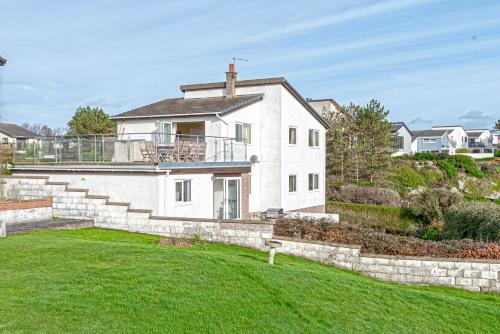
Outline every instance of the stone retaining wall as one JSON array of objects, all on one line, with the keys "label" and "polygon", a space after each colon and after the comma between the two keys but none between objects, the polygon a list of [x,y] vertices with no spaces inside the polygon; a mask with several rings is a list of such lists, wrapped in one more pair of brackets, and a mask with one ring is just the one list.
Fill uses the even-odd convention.
[{"label": "stone retaining wall", "polygon": [[272,239],[273,227],[272,222],[261,222],[237,220],[232,221],[208,219],[188,219],[165,217],[156,217],[151,215],[152,210],[145,210],[131,209],[129,203],[110,202],[108,196],[100,196],[88,195],[88,189],[70,189],[67,183],[57,182],[49,182],[48,178],[39,177],[15,176],[1,179],[6,197],[13,196],[24,199],[33,199],[50,196],[53,200],[53,214],[61,218],[84,219],[92,219],[96,227],[123,230],[132,232],[143,233],[179,238],[191,238],[198,234],[203,239],[208,241],[239,245],[260,249],[264,249],[266,240]]},{"label": "stone retaining wall", "polygon": [[385,256],[379,255],[360,255],[360,247],[298,240],[281,237],[272,239],[282,242],[282,247],[277,251],[285,254],[297,256],[359,272],[381,280],[416,285],[434,285],[454,287],[479,292],[489,292],[500,293],[500,261],[460,259],[442,258],[444,259],[432,258]]},{"label": "stone retaining wall", "polygon": [[12,200],[0,201],[0,221],[6,224],[13,223],[28,222],[50,220],[53,218],[52,202],[52,198],[42,198],[44,199],[26,200]]}]

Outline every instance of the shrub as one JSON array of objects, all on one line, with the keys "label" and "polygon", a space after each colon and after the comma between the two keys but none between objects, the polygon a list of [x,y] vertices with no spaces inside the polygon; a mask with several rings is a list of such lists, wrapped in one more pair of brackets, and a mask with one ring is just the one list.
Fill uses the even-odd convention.
[{"label": "shrub", "polygon": [[457,176],[457,170],[454,164],[446,160],[442,160],[444,161],[439,161],[438,165],[446,174],[449,178],[453,178]]},{"label": "shrub", "polygon": [[425,229],[421,235],[421,238],[425,240],[430,240],[437,241],[441,239],[441,235],[443,230],[443,224],[440,222],[433,222],[429,227]]},{"label": "shrub", "polygon": [[453,205],[462,201],[463,199],[462,195],[458,192],[449,191],[443,188],[434,188],[436,189],[427,190],[423,192],[411,195],[409,198],[410,204],[410,209],[414,216],[415,216],[421,220],[424,226],[428,225],[434,222],[443,220],[443,210]]},{"label": "shrub", "polygon": [[500,157],[500,149],[498,149],[496,150],[495,151],[494,157]]},{"label": "shrub", "polygon": [[420,161],[421,160],[426,160],[431,161],[438,160],[438,156],[436,153],[428,152],[416,152],[414,156],[414,160]]},{"label": "shrub", "polygon": [[446,159],[457,168],[461,169],[472,176],[480,178],[484,176],[484,173],[479,169],[474,161],[471,157],[464,155],[453,155],[455,156],[450,156]]},{"label": "shrub", "polygon": [[340,220],[364,226],[370,228],[386,231],[397,234],[412,234],[416,229],[418,222],[409,209],[405,208],[396,208],[370,205],[335,202],[330,201],[326,203],[326,211],[330,213],[336,213],[340,215]]},{"label": "shrub", "polygon": [[468,202],[466,205],[462,204],[456,204],[450,207],[445,211],[444,218],[444,223],[443,238],[456,239],[469,238],[477,240],[493,241],[496,242],[500,241],[500,210],[498,205],[493,203],[473,202]]},{"label": "shrub", "polygon": [[467,249],[461,251],[458,255],[458,257],[463,258],[495,259],[499,259],[500,257],[500,245],[492,243],[490,243],[483,247]]},{"label": "shrub", "polygon": [[426,184],[430,186],[436,186],[440,184],[443,180],[443,175],[441,171],[437,169],[430,166],[426,166],[422,168],[421,167],[420,173],[424,176]]},{"label": "shrub", "polygon": [[[469,239],[461,240],[451,240],[439,241],[423,240],[416,237],[393,235],[360,226],[356,224],[344,223],[339,224],[321,221],[317,222],[307,220],[293,219],[284,219],[276,221],[274,228],[274,235],[295,238],[306,240],[314,240],[330,242],[340,244],[360,245],[362,253],[404,256],[419,256],[452,257],[468,257],[483,256],[474,250],[485,248],[488,244],[478,241],[474,241]],[[500,254],[497,254],[496,259],[500,259]]]},{"label": "shrub", "polygon": [[400,193],[404,194],[408,192],[408,188],[415,189],[421,186],[425,186],[426,182],[425,178],[419,173],[412,169],[407,167],[401,167],[395,169],[391,179],[394,184],[396,188]]},{"label": "shrub", "polygon": [[459,148],[454,151],[457,153],[468,153],[470,152],[469,149],[465,148]]},{"label": "shrub", "polygon": [[329,194],[330,199],[337,201],[345,202],[349,203],[366,204],[381,205],[395,207],[399,207],[401,202],[401,198],[398,192],[391,189],[361,186],[350,184],[339,188],[340,189],[330,189]]}]

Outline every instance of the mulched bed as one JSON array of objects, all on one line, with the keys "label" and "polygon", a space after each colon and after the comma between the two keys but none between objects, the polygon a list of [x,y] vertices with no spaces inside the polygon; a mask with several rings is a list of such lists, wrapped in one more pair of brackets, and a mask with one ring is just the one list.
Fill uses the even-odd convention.
[{"label": "mulched bed", "polygon": [[500,244],[475,241],[470,239],[437,241],[425,240],[410,236],[393,235],[349,223],[334,224],[326,221],[315,222],[307,220],[291,219],[283,219],[277,221],[274,227],[274,235],[309,240],[325,241],[335,243],[361,246],[361,252],[367,254],[375,254],[409,256],[419,256],[465,258],[496,259],[500,259]]}]

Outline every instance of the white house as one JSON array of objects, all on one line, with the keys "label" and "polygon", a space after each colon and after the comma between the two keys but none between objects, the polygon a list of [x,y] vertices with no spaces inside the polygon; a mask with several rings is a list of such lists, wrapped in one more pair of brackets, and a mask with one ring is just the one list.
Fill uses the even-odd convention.
[{"label": "white house", "polygon": [[394,152],[391,156],[398,156],[406,154],[408,155],[411,154],[412,133],[410,129],[406,125],[404,122],[392,122],[393,127],[391,131],[394,136]]},{"label": "white house", "polygon": [[[454,149],[463,148],[468,148],[468,137],[467,133],[463,127],[459,125],[454,125],[452,126],[434,126],[433,125],[432,130],[447,130],[448,132],[448,137]],[[454,151],[450,154],[453,154],[455,150],[451,150]]]},{"label": "white house", "polygon": [[15,124],[0,123],[0,144],[3,146],[10,146],[15,147],[19,150],[22,150],[26,148],[26,145],[32,141],[32,138],[36,136],[36,134],[26,129]]},{"label": "white house", "polygon": [[455,149],[454,145],[449,136],[450,130],[445,129],[437,130],[413,130],[412,133],[411,151],[413,155],[414,154],[420,152],[445,152],[453,154]]},{"label": "white house", "polygon": [[308,98],[307,101],[316,112],[321,115],[324,112],[334,112],[338,111],[341,107],[339,103],[337,103],[334,99],[330,98],[326,99],[314,99]]},{"label": "white house", "polygon": [[[233,219],[253,218],[269,208],[282,208],[286,211],[324,212],[325,196],[325,134],[328,126],[305,99],[282,77],[248,80],[238,80],[232,64],[224,82],[181,85],[183,97],[163,100],[112,117],[118,122],[116,138],[79,138],[69,143],[62,142],[59,146],[64,152],[58,152],[55,156],[64,157],[69,156],[68,152],[77,152],[79,161],[94,157],[105,164],[42,165],[17,166],[13,170],[14,174],[47,175],[52,181],[69,182],[71,187],[89,189],[90,194],[110,196],[111,201],[130,203],[132,208],[148,209],[158,216]],[[143,163],[158,160],[158,164]]]},{"label": "white house", "polygon": [[466,131],[468,136],[468,147],[473,151],[483,152],[485,150],[493,150],[493,142],[494,138],[493,134],[490,130],[486,129],[471,129]]}]

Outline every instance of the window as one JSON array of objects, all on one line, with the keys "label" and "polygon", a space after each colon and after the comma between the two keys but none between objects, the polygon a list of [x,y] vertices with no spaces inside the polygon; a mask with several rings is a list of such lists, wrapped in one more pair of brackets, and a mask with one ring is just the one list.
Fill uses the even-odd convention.
[{"label": "window", "polygon": [[423,138],[423,142],[426,143],[436,143],[436,139],[434,138]]},{"label": "window", "polygon": [[309,147],[319,147],[319,130],[310,129],[309,132]]},{"label": "window", "polygon": [[190,202],[191,200],[191,180],[180,180],[175,182],[175,201],[178,202]]},{"label": "window", "polygon": [[235,133],[236,141],[239,142],[245,142],[243,143],[251,144],[252,135],[251,134],[251,124],[245,123],[237,123],[235,126]]},{"label": "window", "polygon": [[391,141],[393,142],[393,148],[396,150],[403,150],[404,148],[404,137],[400,136],[394,136],[396,137],[392,137]]},{"label": "window", "polygon": [[297,180],[297,176],[295,175],[289,175],[289,191],[290,193],[294,193],[296,192]]},{"label": "window", "polygon": [[309,182],[308,188],[310,191],[319,189],[319,174],[315,174],[311,173],[310,172],[308,180]]},{"label": "window", "polygon": [[289,127],[289,145],[296,145],[296,140],[297,128],[295,127]]},{"label": "window", "polygon": [[8,144],[8,138],[2,138],[2,143],[4,144]]},{"label": "window", "polygon": [[163,143],[166,144],[172,144],[174,140],[173,140],[175,135],[173,134],[172,127],[172,123],[166,122],[164,123],[163,124]]}]

